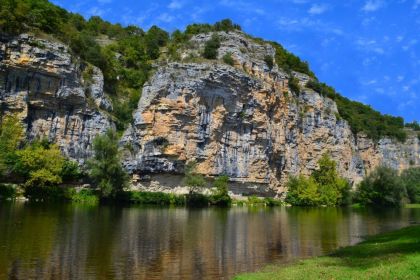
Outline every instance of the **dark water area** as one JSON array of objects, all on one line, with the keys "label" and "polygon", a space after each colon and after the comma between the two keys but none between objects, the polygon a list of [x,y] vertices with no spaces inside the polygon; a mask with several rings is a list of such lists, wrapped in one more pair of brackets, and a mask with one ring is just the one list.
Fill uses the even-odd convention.
[{"label": "dark water area", "polygon": [[0,202],[0,279],[228,279],[237,273],[254,271],[268,264],[286,262],[298,258],[304,258],[329,253],[339,247],[359,242],[366,236],[376,234],[420,222],[420,209],[398,209],[382,211],[329,208],[312,209],[296,208],[258,208],[236,207],[229,209],[140,208],[135,207],[95,206],[71,204],[33,204],[20,202],[10,203]]}]

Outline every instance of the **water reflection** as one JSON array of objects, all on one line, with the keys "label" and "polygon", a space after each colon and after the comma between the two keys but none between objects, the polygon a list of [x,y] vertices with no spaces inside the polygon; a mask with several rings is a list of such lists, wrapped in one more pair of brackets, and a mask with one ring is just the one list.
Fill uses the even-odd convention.
[{"label": "water reflection", "polygon": [[255,270],[268,263],[288,261],[297,257],[308,257],[330,252],[338,247],[358,242],[364,236],[404,226],[414,222],[420,222],[420,209],[405,209],[375,212],[371,210],[281,208],[268,209],[248,208],[189,210],[181,208],[168,209],[131,207],[127,208],[103,206],[99,207],[66,204],[62,205],[29,204],[21,203],[4,204],[0,204],[0,279],[204,279],[227,279],[236,273]]}]

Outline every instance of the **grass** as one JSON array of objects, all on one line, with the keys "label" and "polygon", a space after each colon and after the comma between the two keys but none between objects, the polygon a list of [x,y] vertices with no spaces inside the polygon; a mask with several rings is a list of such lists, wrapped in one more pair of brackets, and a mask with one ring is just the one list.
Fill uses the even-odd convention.
[{"label": "grass", "polygon": [[420,204],[405,204],[404,207],[407,208],[420,208]]},{"label": "grass", "polygon": [[303,260],[290,264],[273,266],[269,266],[259,272],[247,274],[239,275],[233,278],[237,280],[290,279],[306,279],[310,280],[317,279],[420,279],[420,226],[411,226],[403,229],[372,237],[359,244],[340,249],[331,255]]}]

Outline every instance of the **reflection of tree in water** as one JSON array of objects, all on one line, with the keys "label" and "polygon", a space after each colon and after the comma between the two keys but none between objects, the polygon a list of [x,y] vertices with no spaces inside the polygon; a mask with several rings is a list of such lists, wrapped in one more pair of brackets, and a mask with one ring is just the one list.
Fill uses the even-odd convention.
[{"label": "reflection of tree in water", "polygon": [[8,275],[9,279],[40,278],[48,268],[48,263],[53,247],[59,219],[56,214],[54,214],[42,204],[24,204],[17,203],[12,205],[6,205],[0,203],[0,279],[4,279]]},{"label": "reflection of tree in water", "polygon": [[254,270],[268,263],[279,261],[286,261],[296,257],[310,256],[329,252],[339,246],[343,246],[368,233],[374,234],[383,229],[407,224],[409,220],[420,220],[420,209],[407,209],[385,213],[348,210],[337,208],[237,208],[225,209],[211,208],[207,209],[115,207],[104,206],[94,207],[67,204],[58,206],[44,205],[37,206],[18,204],[10,206],[0,205],[0,278],[23,279],[29,278],[70,279],[100,278],[105,279],[159,279],[166,278],[199,279],[229,277],[239,272]]}]

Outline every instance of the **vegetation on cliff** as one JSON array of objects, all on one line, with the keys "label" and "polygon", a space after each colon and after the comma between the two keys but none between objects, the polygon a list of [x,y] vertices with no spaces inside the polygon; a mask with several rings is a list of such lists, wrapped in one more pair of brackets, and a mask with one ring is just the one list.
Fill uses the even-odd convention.
[{"label": "vegetation on cliff", "polygon": [[328,256],[320,257],[299,261],[289,264],[274,266],[270,266],[256,273],[240,275],[233,279],[239,280],[264,279],[359,279],[419,279],[420,275],[420,226],[414,226],[399,230],[374,236],[359,244],[341,249]]},{"label": "vegetation on cliff", "polygon": [[[113,114],[118,130],[123,130],[132,118],[132,112],[137,105],[143,84],[148,80],[152,70],[152,63],[162,56],[161,48],[166,47],[171,57],[178,57],[177,50],[181,45],[186,44],[190,37],[197,34],[219,31],[227,32],[241,30],[240,26],[227,19],[213,24],[192,24],[186,27],[184,32],[177,30],[170,34],[154,25],[146,32],[136,26],[131,25],[124,27],[119,24],[112,24],[95,15],[86,21],[80,14],[70,13],[46,0],[5,0],[0,2],[0,34],[18,34],[24,32],[46,33],[52,35],[70,46],[73,52],[87,62],[97,66],[103,71],[105,79],[105,90],[113,102]],[[350,100],[340,95],[331,87],[319,82],[309,67],[308,63],[284,49],[281,45],[275,42],[269,42],[256,38],[252,38],[261,43],[270,43],[276,50],[275,61],[279,67],[290,73],[294,71],[305,73],[314,79],[306,85],[322,94],[336,101],[340,115],[343,119],[347,120],[355,133],[363,132],[373,139],[377,140],[385,136],[395,138],[401,141],[405,140],[404,122],[403,118],[384,115],[361,103]],[[213,37],[207,44],[203,56],[213,60],[217,55],[218,41]],[[227,63],[232,64],[230,58],[223,58]],[[299,92],[298,88],[294,87],[293,92]],[[292,80],[291,87],[295,85]]]},{"label": "vegetation on cliff", "polygon": [[336,206],[350,203],[350,185],[345,179],[340,177],[336,169],[336,163],[325,153],[318,163],[318,169],[314,171],[310,177],[301,176],[295,177],[291,177],[288,183],[288,192],[286,198],[286,202],[292,205],[299,206],[319,206],[323,205],[328,206]]}]

